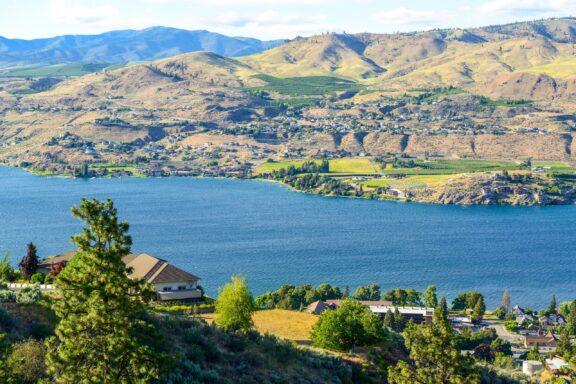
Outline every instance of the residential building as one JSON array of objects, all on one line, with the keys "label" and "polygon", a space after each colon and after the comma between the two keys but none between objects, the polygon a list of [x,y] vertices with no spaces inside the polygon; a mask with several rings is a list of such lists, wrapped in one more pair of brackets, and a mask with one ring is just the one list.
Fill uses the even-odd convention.
[{"label": "residential building", "polygon": [[[200,278],[183,270],[173,266],[166,261],[144,253],[142,254],[131,254],[127,255],[122,259],[126,266],[131,272],[128,276],[133,279],[142,279],[154,286],[157,292],[157,300],[170,300],[198,299],[202,297],[202,292],[198,287],[198,282]],[[48,273],[53,265],[60,263],[65,266],[77,252],[71,251],[66,253],[50,258],[41,261],[38,266],[38,271],[44,273]]]}]

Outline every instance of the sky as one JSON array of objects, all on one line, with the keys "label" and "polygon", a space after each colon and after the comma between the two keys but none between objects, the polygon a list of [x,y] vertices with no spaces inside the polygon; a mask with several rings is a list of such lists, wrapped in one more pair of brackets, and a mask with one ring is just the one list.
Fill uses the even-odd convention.
[{"label": "sky", "polygon": [[193,30],[204,29],[232,36],[254,37],[266,40],[306,36],[326,32],[363,32],[388,33],[454,27],[464,28],[554,17],[576,16],[576,0],[475,0],[467,1],[445,0],[213,0],[0,0],[0,37],[29,39],[67,34],[92,34],[121,29],[141,29],[159,25]]}]

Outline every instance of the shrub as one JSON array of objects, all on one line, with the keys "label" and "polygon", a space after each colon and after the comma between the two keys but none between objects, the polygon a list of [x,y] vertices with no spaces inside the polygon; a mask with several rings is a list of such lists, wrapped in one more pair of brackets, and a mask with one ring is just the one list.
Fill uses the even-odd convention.
[{"label": "shrub", "polygon": [[10,302],[15,302],[16,300],[16,295],[13,291],[7,290],[0,290],[0,302],[5,302],[3,303]]},{"label": "shrub", "polygon": [[32,304],[37,303],[40,299],[40,289],[38,285],[33,285],[22,289],[17,293],[16,298],[16,302],[20,304]]},{"label": "shrub", "polygon": [[42,273],[38,272],[32,275],[30,281],[34,284],[44,284],[46,277],[46,275]]},{"label": "shrub", "polygon": [[45,377],[46,367],[44,361],[47,349],[43,342],[32,340],[29,341],[18,343],[13,346],[11,352],[6,361],[9,374],[17,383],[28,384],[28,383],[33,384]]},{"label": "shrub", "polygon": [[505,328],[509,331],[511,332],[515,332],[518,331],[519,327],[516,321],[506,321],[504,324]]}]

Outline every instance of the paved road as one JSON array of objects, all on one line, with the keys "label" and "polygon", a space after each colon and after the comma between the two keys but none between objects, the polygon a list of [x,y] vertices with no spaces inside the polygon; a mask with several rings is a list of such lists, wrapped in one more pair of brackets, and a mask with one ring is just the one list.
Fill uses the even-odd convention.
[{"label": "paved road", "polygon": [[489,328],[495,329],[496,333],[497,333],[498,337],[509,342],[513,344],[523,344],[524,340],[522,336],[510,332],[505,328],[503,324],[496,323],[492,321],[486,321]]}]

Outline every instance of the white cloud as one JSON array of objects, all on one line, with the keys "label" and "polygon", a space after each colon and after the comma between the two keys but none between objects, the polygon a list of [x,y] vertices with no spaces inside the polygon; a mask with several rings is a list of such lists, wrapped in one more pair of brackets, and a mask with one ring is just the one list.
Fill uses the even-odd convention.
[{"label": "white cloud", "polygon": [[318,15],[288,14],[275,11],[266,11],[254,14],[250,13],[242,13],[231,11],[226,13],[214,15],[204,15],[200,17],[188,18],[186,28],[194,28],[207,29],[229,35],[238,35],[256,37],[267,39],[289,38],[299,35],[310,35],[330,31],[340,31],[344,30],[343,26],[338,26],[327,24],[325,16]]},{"label": "white cloud", "polygon": [[73,5],[65,0],[52,0],[49,5],[49,16],[53,19],[62,22],[67,22],[83,24],[99,24],[118,17],[120,12],[117,8],[111,5],[101,5],[94,7],[89,7],[78,5]]},{"label": "white cloud", "polygon": [[424,11],[409,9],[403,7],[387,11],[377,13],[374,17],[375,20],[381,23],[390,25],[386,29],[390,30],[391,27],[397,27],[398,30],[403,30],[407,28],[420,28],[429,29],[437,27],[447,26],[451,20],[456,16],[453,13],[445,11]]},{"label": "white cloud", "polygon": [[481,4],[478,8],[479,12],[486,15],[495,15],[537,18],[544,18],[558,16],[566,16],[576,12],[576,2],[573,0],[550,0],[546,1],[538,0],[492,0]]}]

